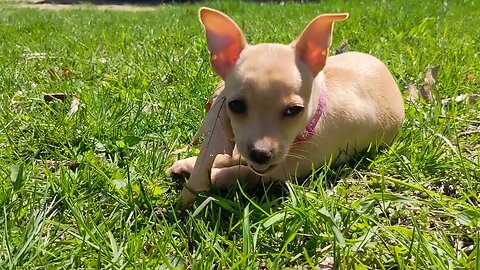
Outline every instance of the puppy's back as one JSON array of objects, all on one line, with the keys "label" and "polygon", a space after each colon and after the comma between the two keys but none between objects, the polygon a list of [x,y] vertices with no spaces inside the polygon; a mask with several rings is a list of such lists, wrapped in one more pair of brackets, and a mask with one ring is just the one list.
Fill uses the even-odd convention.
[{"label": "puppy's back", "polygon": [[391,143],[402,124],[404,119],[404,108],[402,95],[395,80],[383,62],[376,58],[367,54],[355,52],[349,52],[328,58],[324,71],[329,94],[329,99],[330,103],[329,110],[334,110],[343,111],[344,113],[331,112],[338,116],[347,115],[352,119],[338,119],[344,122],[355,121],[361,125],[363,121],[366,126],[373,125],[382,137],[382,141],[387,144]]}]

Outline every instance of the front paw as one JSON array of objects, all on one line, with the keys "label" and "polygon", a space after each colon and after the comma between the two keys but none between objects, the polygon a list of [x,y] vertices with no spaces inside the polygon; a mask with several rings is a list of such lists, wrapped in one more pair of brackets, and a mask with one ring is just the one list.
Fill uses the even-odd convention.
[{"label": "front paw", "polygon": [[196,158],[197,157],[192,157],[185,159],[176,161],[170,168],[168,168],[166,172],[173,178],[171,179],[180,180],[184,180],[189,178],[195,164]]}]

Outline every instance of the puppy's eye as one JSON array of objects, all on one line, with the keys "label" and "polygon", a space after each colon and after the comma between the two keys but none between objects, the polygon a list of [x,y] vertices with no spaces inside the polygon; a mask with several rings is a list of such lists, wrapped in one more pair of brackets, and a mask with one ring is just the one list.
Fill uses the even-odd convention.
[{"label": "puppy's eye", "polygon": [[293,117],[301,113],[304,109],[304,107],[296,105],[291,107],[290,107],[286,109],[283,113],[284,116],[287,117]]},{"label": "puppy's eye", "polygon": [[231,111],[237,114],[242,114],[246,112],[247,108],[245,101],[241,100],[233,100],[228,103],[228,106]]}]

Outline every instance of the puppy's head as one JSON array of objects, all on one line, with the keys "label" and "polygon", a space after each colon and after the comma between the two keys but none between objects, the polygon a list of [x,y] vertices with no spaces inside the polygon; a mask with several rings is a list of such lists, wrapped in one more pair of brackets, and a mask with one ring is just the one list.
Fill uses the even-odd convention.
[{"label": "puppy's head", "polygon": [[289,45],[275,44],[269,44],[248,45],[240,29],[231,18],[220,12],[209,8],[202,8],[199,13],[201,21],[205,29],[207,43],[211,56],[211,65],[214,70],[225,82],[226,110],[231,123],[237,147],[240,153],[257,174],[266,174],[285,159],[296,136],[304,129],[315,110],[318,100],[313,100],[312,95],[314,79],[323,68],[325,64],[332,36],[333,22],[345,19],[348,14],[328,14],[317,17],[307,26],[298,39]]}]

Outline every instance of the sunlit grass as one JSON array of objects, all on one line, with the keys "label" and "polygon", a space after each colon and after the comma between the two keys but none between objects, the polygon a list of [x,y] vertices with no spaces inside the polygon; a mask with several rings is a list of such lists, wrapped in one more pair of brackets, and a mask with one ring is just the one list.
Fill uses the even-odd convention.
[{"label": "sunlit grass", "polygon": [[[256,269],[263,265],[271,269],[300,266],[313,268],[327,265],[339,269],[480,269],[479,159],[479,102],[446,102],[461,94],[478,94],[480,75],[480,20],[476,1],[429,2],[379,1],[263,4],[213,1],[204,4],[230,14],[244,30],[249,42],[289,42],[318,14],[330,12],[350,12],[350,19],[335,25],[334,48],[344,39],[349,39],[349,49],[373,54],[385,62],[403,90],[409,83],[422,84],[427,66],[440,66],[432,103],[407,104],[405,124],[400,137],[392,147],[338,168],[321,168],[308,179],[281,186],[266,186],[258,191],[238,187],[227,192],[206,194],[185,214],[176,210],[176,199],[181,186],[168,178],[164,171],[174,161],[173,151],[188,144],[204,114],[204,102],[211,94],[218,79],[210,69],[202,30],[196,16],[199,5],[160,6],[154,11],[133,13],[90,9],[58,11],[44,11],[0,5],[0,268],[90,268],[167,269],[175,268]],[[66,93],[65,101],[44,102],[43,93]],[[77,111],[70,112],[73,99],[81,101]]]}]

